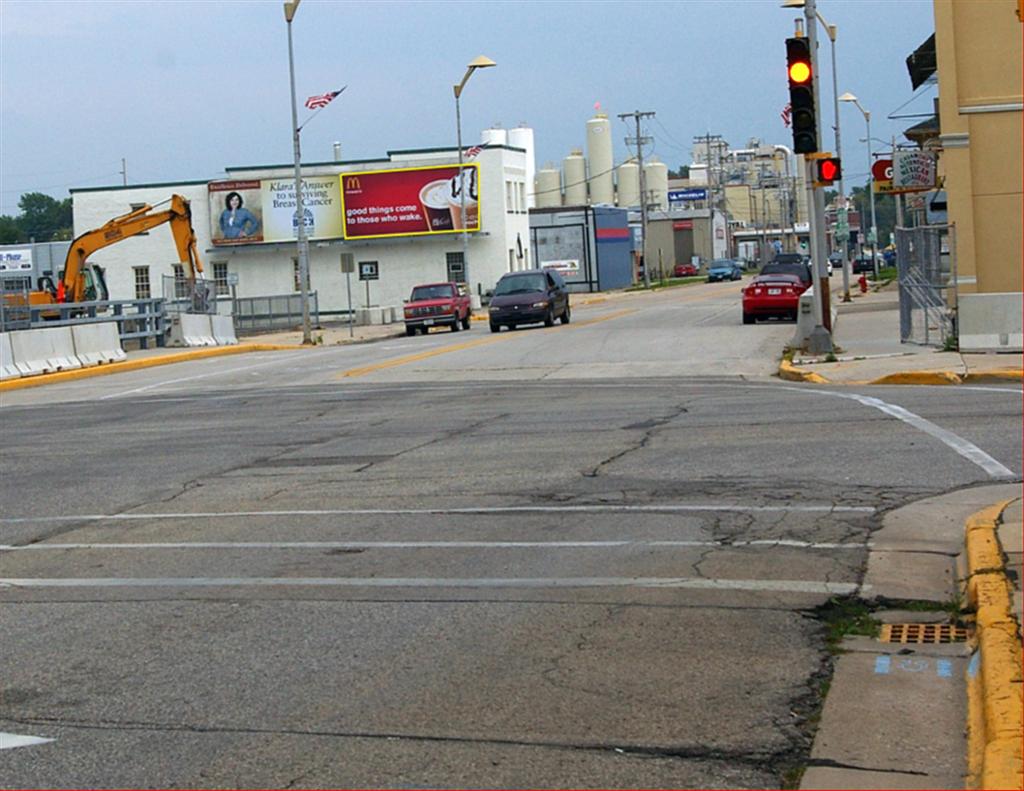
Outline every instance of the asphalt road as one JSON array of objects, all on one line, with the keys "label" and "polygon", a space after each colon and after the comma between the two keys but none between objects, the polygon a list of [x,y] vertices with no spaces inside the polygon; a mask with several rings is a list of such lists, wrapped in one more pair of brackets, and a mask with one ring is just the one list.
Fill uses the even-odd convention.
[{"label": "asphalt road", "polygon": [[826,388],[783,383],[770,377],[792,324],[741,325],[737,283],[618,298],[574,310],[572,325],[491,334],[484,328],[362,345],[220,358],[3,394],[0,469],[0,667],[0,732],[54,740],[0,751],[2,787],[775,787],[807,757],[822,685],[831,668],[821,619],[830,602],[851,595],[861,582],[869,538],[885,510],[928,495],[1021,476],[1020,388]]}]

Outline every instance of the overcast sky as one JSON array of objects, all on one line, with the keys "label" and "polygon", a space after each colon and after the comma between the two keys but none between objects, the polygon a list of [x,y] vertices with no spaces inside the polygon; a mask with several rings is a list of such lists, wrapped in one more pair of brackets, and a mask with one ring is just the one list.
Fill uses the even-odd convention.
[{"label": "overcast sky", "polygon": [[[304,162],[331,160],[333,141],[341,141],[344,159],[380,157],[389,149],[455,145],[453,89],[473,56],[487,54],[499,66],[474,74],[462,97],[464,141],[477,141],[480,129],[499,123],[509,128],[523,122],[535,129],[538,168],[585,144],[585,124],[597,101],[613,118],[616,163],[626,157],[627,126],[613,115],[636,110],[657,112],[646,131],[654,138],[653,153],[672,167],[689,162],[692,137],[709,131],[742,148],[751,137],[792,145],[779,113],[787,101],[784,42],[799,11],[781,8],[781,0],[676,0],[672,2],[406,2],[303,0],[293,24],[298,100],[347,85],[348,90],[312,120],[301,136]],[[280,0],[1,1],[0,6],[0,214],[17,214],[19,195],[34,190],[64,199],[71,187],[119,185],[122,156],[130,184],[223,178],[225,167],[292,162],[287,34]],[[920,119],[888,120],[889,114],[929,113],[936,88],[911,91],[904,58],[935,30],[931,0],[819,0],[819,12],[838,28],[839,92],[852,91],[872,114],[872,135],[887,140]],[[867,171],[864,117],[849,103],[840,108],[845,170],[859,181]],[[824,136],[831,146],[832,100],[830,72],[823,71]],[[826,38],[822,37],[823,70],[830,63]]]}]

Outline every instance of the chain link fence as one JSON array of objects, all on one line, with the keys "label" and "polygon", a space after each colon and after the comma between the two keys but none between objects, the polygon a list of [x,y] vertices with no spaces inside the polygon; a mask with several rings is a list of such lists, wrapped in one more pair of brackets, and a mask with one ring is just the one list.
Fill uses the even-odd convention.
[{"label": "chain link fence", "polygon": [[954,313],[952,307],[956,302],[955,228],[951,225],[933,225],[910,228],[895,228],[895,236],[899,293],[901,342],[943,347],[955,340],[956,334]]},{"label": "chain link fence", "polygon": [[197,279],[191,280],[187,278],[170,275],[162,275],[162,291],[165,310],[172,313],[213,314],[217,313],[216,285],[213,280]]}]

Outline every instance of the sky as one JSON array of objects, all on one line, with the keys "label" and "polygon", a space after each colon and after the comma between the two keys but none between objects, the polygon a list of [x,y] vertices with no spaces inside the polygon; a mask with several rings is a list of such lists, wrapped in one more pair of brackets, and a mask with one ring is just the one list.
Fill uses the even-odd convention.
[{"label": "sky", "polygon": [[[654,141],[645,151],[674,167],[689,163],[693,137],[710,131],[740,149],[752,138],[792,146],[779,114],[788,100],[784,42],[802,11],[781,8],[781,0],[557,1],[480,2],[303,0],[292,24],[300,125],[311,114],[300,105],[309,96],[348,86],[346,92],[308,122],[301,134],[303,162],[332,160],[334,142],[341,142],[343,160],[383,157],[387,150],[455,146],[454,84],[461,80],[468,62],[483,53],[499,65],[474,73],[461,97],[463,144],[478,141],[480,130],[496,124],[509,128],[524,122],[535,130],[537,168],[585,145],[585,124],[598,103],[612,117],[616,163],[629,156],[624,139],[632,130],[615,115],[636,110],[656,112],[643,129]],[[42,192],[63,200],[70,188],[120,185],[123,157],[129,184],[222,179],[227,167],[293,162],[287,28],[280,0],[3,0],[0,4],[0,214],[18,215],[18,200],[25,192]],[[938,89],[927,85],[912,93],[904,59],[935,30],[931,0],[818,0],[818,12],[837,29],[839,93],[852,92],[871,113],[872,135],[887,141],[920,118],[888,119],[888,115],[929,114]],[[849,180],[866,180],[868,168],[864,118],[851,103],[839,105],[845,171]],[[832,89],[828,40],[821,35],[821,97],[824,139],[832,145]]]}]

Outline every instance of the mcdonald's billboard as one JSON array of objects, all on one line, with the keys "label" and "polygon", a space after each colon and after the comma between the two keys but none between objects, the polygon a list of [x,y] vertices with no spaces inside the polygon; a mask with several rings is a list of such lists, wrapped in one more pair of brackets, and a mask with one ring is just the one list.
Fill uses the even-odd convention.
[{"label": "mcdonald's billboard", "polygon": [[[458,166],[432,166],[379,171],[360,171],[341,174],[341,197],[345,239],[356,239],[455,233],[480,231],[479,182],[479,164],[471,163],[462,165],[461,179]],[[463,223],[463,189],[465,218]]]}]

